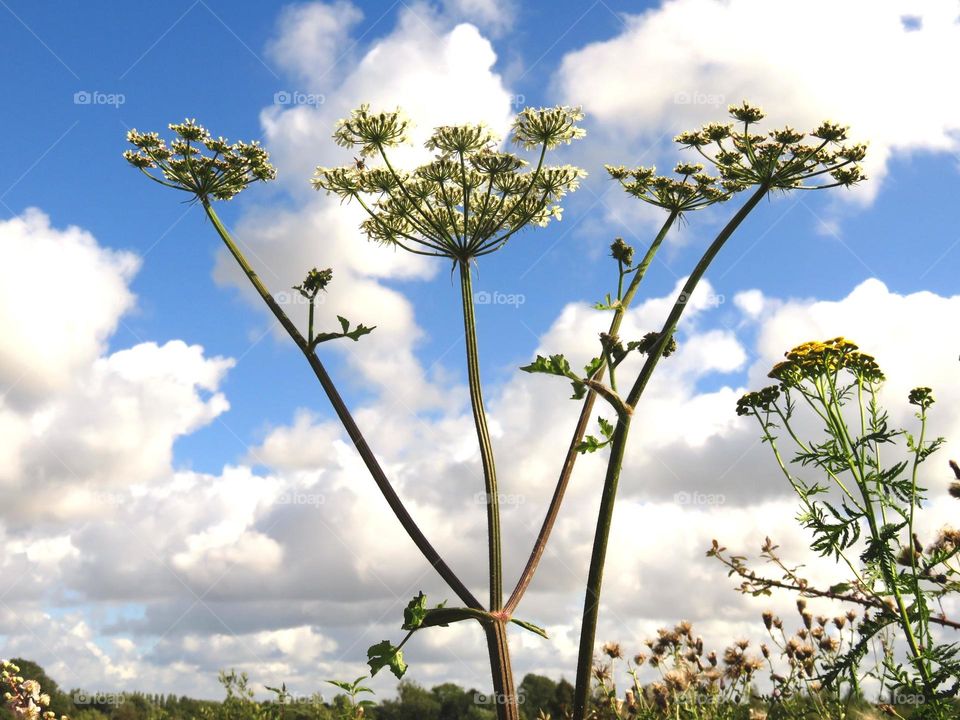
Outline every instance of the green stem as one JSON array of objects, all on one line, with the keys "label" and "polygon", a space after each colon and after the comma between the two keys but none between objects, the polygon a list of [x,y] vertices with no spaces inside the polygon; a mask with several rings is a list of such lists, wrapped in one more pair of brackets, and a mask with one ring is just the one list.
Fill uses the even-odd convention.
[{"label": "green stem", "polygon": [[444,561],[414,521],[389,481],[321,362],[303,336],[269,292],[225,228],[208,200],[203,200],[202,204],[207,215],[217,232],[258,293],[307,359],[336,413],[385,499],[406,532],[423,555],[468,608],[482,609],[482,605]]},{"label": "green stem", "polygon": [[493,450],[488,428],[482,395],[471,272],[468,262],[459,261],[460,270],[468,378],[472,409],[479,445],[484,476],[487,509],[490,611],[496,612],[502,609],[501,539],[498,490]]},{"label": "green stem", "polygon": [[[590,675],[605,557],[617,488],[629,424],[629,417],[621,417],[615,432],[602,495],[585,597],[574,702],[573,720],[585,720],[586,706],[590,688]],[[635,408],[659,360],[702,276],[728,239],[765,195],[769,189],[761,184],[720,232],[700,259],[689,277],[668,316],[655,346],[651,349],[626,401],[629,407]]]},{"label": "green stem", "polygon": [[506,626],[506,619],[497,619],[489,623],[484,623],[492,674],[494,693],[494,699],[498,720],[520,720],[519,707],[519,699],[515,689],[508,644]]},{"label": "green stem", "polygon": [[[597,394],[592,388],[586,397],[553,494],[551,501],[526,565],[517,584],[504,608],[507,613],[512,614],[529,586],[541,560],[551,533],[556,521],[574,466],[579,455],[576,448],[583,439],[592,414]],[[607,334],[614,335],[618,333],[623,319],[655,255],[679,214],[673,211],[666,220],[645,254],[644,258],[635,270],[632,280],[615,313]],[[598,382],[602,381],[606,367],[603,363],[592,377]]]},{"label": "green stem", "polygon": [[605,559],[614,506],[630,423],[630,415],[624,415],[618,421],[611,444],[611,455],[609,460],[601,499],[583,608],[574,702],[574,720],[585,720],[587,702],[590,688],[594,646]]},{"label": "green stem", "polygon": [[[835,376],[827,376],[830,387],[829,400],[824,389],[818,385],[822,402],[831,422],[830,429],[834,437],[841,442],[847,464],[861,492],[865,508],[865,514],[873,542],[880,546],[881,535],[863,468],[859,464],[859,458],[853,447],[853,442],[841,411]],[[894,596],[899,624],[904,633],[916,665],[920,673],[926,692],[932,694],[928,665],[923,659],[900,589],[896,568],[891,566],[885,546],[878,552],[878,561],[887,590]],[[884,498],[878,498],[882,515],[884,515]],[[910,549],[914,548],[910,537]]]}]

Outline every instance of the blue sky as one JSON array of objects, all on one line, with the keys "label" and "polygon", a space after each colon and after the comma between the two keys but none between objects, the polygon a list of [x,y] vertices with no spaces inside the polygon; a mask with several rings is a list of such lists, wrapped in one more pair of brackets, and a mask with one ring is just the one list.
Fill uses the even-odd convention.
[{"label": "blue sky", "polygon": [[[69,279],[51,287],[39,266],[23,264],[37,297],[17,295],[5,318],[90,333],[103,347],[63,372],[85,373],[116,352],[178,340],[202,347],[204,369],[218,356],[235,360],[216,380],[184,379],[191,397],[155,413],[197,418],[162,437],[173,451],[138,481],[161,493],[177,493],[177,473],[195,469],[229,486],[225,465],[296,487],[311,460],[297,457],[296,412],[311,410],[305,438],[327,438],[328,405],[297,353],[227,270],[214,271],[222,251],[201,210],[139,177],[121,158],[127,129],[159,130],[188,116],[230,139],[259,139],[278,156],[280,182],[252,188],[218,209],[268,267],[263,276],[275,293],[288,289],[298,268],[350,256],[350,244],[368,242],[344,224],[326,226],[310,213],[333,213],[331,201],[310,194],[302,167],[350,161],[350,152],[334,148],[332,109],[369,87],[372,102],[404,103],[402,87],[422,85],[408,104],[429,109],[432,119],[474,110],[492,123],[525,105],[583,104],[588,136],[558,156],[588,169],[589,179],[566,203],[563,221],[519,235],[501,252],[480,261],[477,289],[521,296],[522,304],[479,307],[480,340],[493,412],[504,429],[547,422],[563,388],[517,378],[517,368],[579,328],[589,333],[571,352],[587,351],[592,323],[583,305],[614,289],[608,245],[618,235],[642,249],[656,228],[656,215],[639,211],[605,175],[603,163],[668,167],[684,156],[668,139],[678,131],[725,119],[725,104],[751,98],[768,110],[767,126],[807,126],[827,117],[852,123],[855,136],[871,142],[870,181],[846,198],[841,190],[769,199],[746,222],[706,276],[719,305],[690,319],[687,338],[717,351],[672,378],[682,390],[670,417],[680,432],[692,422],[704,435],[692,444],[661,440],[665,465],[735,436],[746,443],[726,396],[763,376],[759,368],[793,341],[792,327],[828,332],[842,319],[895,355],[891,362],[906,369],[926,347],[926,377],[955,384],[957,341],[947,316],[955,306],[960,242],[956,221],[960,111],[950,84],[924,73],[932,61],[955,61],[956,14],[949,3],[933,3],[918,23],[894,2],[862,29],[853,22],[866,5],[852,2],[835,21],[846,45],[862,43],[861,56],[848,59],[832,46],[812,47],[807,56],[770,44],[771,25],[791,23],[787,6],[758,19],[751,1],[682,0],[669,3],[594,2],[304,3],[297,5],[201,0],[163,3],[35,2],[0,0],[3,87],[0,219],[13,222],[35,207],[47,216],[54,248],[74,225],[95,238],[94,250],[131,253],[140,263],[127,285],[136,300],[105,314],[102,328],[74,315],[79,294],[97,289]],[[465,383],[457,289],[445,265],[404,265],[369,273],[355,258],[336,272],[328,308],[363,324],[378,324],[423,377],[409,386],[426,400],[411,411],[422,420],[427,446],[458,433]],[[77,574],[109,562],[94,528],[71,532],[67,514],[45,517],[36,528],[0,516],[5,535],[29,547],[73,546],[38,575],[34,608],[85,620],[96,643],[119,656],[81,666],[79,680],[142,689],[145,669],[192,650],[179,629],[161,635],[153,621],[184,600],[153,589],[133,598],[97,592]],[[383,422],[384,456],[401,471],[415,462],[391,445],[388,429],[403,426],[369,364],[392,345],[334,348],[323,355],[349,403]],[[642,299],[668,297],[733,207],[707,212],[674,235],[650,273]],[[310,625],[317,652],[282,666],[294,677],[307,677],[307,663],[340,661],[319,636],[345,647],[351,624],[332,631],[284,606],[274,625],[251,622],[252,632],[281,633]],[[47,389],[18,407],[15,421],[37,427],[44,409],[71,407],[71,384],[39,383]],[[189,576],[218,545],[199,540],[184,550],[171,536],[157,546],[165,564]],[[293,551],[257,510],[231,542],[253,532],[270,565],[274,545]],[[187,661],[208,678],[190,689],[212,695],[209,673],[230,660],[225,650]],[[469,67],[477,98],[448,86],[450,56]],[[884,47],[924,45],[901,75],[888,64]],[[329,11],[334,26],[293,37],[308,8]],[[262,223],[283,217],[302,229],[303,237],[271,240]],[[191,525],[192,537],[213,537],[221,526],[213,504],[210,516]],[[13,350],[0,355],[0,384],[14,386],[17,376]],[[123,482],[101,486],[80,470],[73,474],[82,488],[125,494]],[[144,564],[124,575],[97,570],[120,584],[154,576]],[[276,100],[283,92],[323,98],[313,106],[286,106]],[[45,658],[69,666],[83,650],[67,647]],[[0,636],[20,651],[27,641],[0,625]],[[420,59],[409,65],[382,61],[392,51]],[[350,579],[363,594],[365,564],[358,562]],[[235,588],[219,601],[242,607],[244,590]],[[157,679],[165,688],[187,680],[172,670]],[[31,488],[30,463],[25,459],[17,487]],[[746,290],[763,299],[755,313],[746,312]],[[749,510],[751,493],[744,489],[730,505]],[[657,322],[653,299],[636,322]],[[109,644],[127,631],[135,649]],[[336,573],[336,562],[319,557],[317,567]],[[561,589],[574,608],[578,591],[563,584]],[[663,617],[647,608],[632,608],[639,618]],[[954,413],[944,416],[944,432],[960,423]],[[96,417],[109,415],[112,405],[103,397]],[[864,301],[850,294],[869,279]],[[80,437],[83,408],[71,410]],[[325,70],[307,63],[327,52]],[[216,632],[199,620],[190,633]],[[722,42],[729,25],[740,42]],[[440,659],[422,681],[438,678]],[[124,627],[138,612],[149,621]],[[220,393],[231,408],[213,408]],[[51,341],[35,352],[58,353]],[[344,661],[363,667],[357,651]],[[638,444],[637,462],[651,462]],[[739,525],[733,513],[720,522]]]},{"label": "blue sky", "polygon": [[[327,94],[337,89],[334,81],[304,87],[264,52],[276,26],[276,9],[254,3],[209,1],[166,3],[161,14],[148,3],[5,3],[1,38],[6,54],[4,125],[9,142],[0,172],[3,210],[10,217],[33,205],[45,209],[56,226],[76,224],[92,232],[103,246],[134,251],[146,260],[132,287],[140,302],[109,342],[116,349],[142,339],[180,338],[233,357],[247,348],[253,310],[209,281],[213,254],[219,249],[198,208],[186,209],[173,194],[160,192],[137,179],[121,158],[127,128],[160,129],[189,115],[231,138],[261,138],[258,113],[283,90]],[[716,264],[719,293],[750,287],[789,296],[840,297],[863,278],[880,277],[895,291],[950,291],[953,279],[948,257],[957,238],[950,211],[958,160],[954,155],[913,152],[895,159],[882,191],[869,210],[842,208],[836,237],[815,232],[827,201],[812,197],[790,210],[760,251],[738,258],[780,208],[766,208]],[[483,342],[492,378],[500,378],[529,356],[542,332],[562,302],[599,298],[608,288],[609,268],[597,261],[586,267],[570,255],[602,252],[612,236],[625,234],[630,228],[604,223],[584,239],[566,227],[600,215],[595,206],[550,229],[532,232],[512,243],[509,257],[499,255],[482,264],[482,274],[525,295],[523,326],[505,312],[491,307],[498,331]],[[656,4],[612,2],[520,4],[510,29],[494,40],[498,56],[494,71],[503,74],[511,90],[531,105],[554,104],[550,73],[565,53],[614,36],[624,27],[623,13],[635,14]],[[204,470],[214,469],[244,449],[233,433],[249,443],[267,422],[278,423],[304,402],[322,408],[322,397],[309,403],[310,381],[284,341],[258,344],[223,385],[233,400],[228,431],[216,424],[177,444],[178,460]],[[439,292],[455,297],[439,277],[432,283],[403,285],[427,334],[418,356],[430,363],[460,322],[454,305],[444,314],[428,312]],[[356,3],[365,15],[353,33],[360,51],[391,31],[402,3]],[[652,290],[666,290],[692,259],[696,244],[669,258],[673,273],[651,279]],[[571,201],[580,210],[610,185],[599,163],[593,164],[589,188]],[[275,385],[276,394],[259,391],[271,365],[293,375],[292,382]],[[241,213],[249,198],[244,196],[222,211],[228,219]],[[100,93],[99,105],[76,104],[76,93]],[[630,151],[600,161],[631,164]],[[549,245],[554,248],[532,271],[519,278]],[[111,94],[123,100],[112,106]]]}]

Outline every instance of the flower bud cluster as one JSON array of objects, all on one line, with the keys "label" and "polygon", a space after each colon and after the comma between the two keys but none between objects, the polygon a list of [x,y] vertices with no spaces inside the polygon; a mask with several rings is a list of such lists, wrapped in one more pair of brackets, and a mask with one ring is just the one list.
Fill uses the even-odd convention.
[{"label": "flower bud cluster", "polygon": [[417,253],[465,260],[496,251],[514,233],[530,225],[543,226],[561,217],[560,199],[577,188],[585,171],[571,166],[547,166],[542,163],[547,150],[585,135],[576,124],[583,117],[578,108],[559,107],[524,110],[515,118],[512,141],[526,148],[541,147],[540,159],[535,169],[525,169],[528,163],[514,154],[498,150],[499,140],[484,125],[454,125],[437,127],[424,146],[435,153],[433,160],[409,172],[393,168],[386,151],[405,140],[408,123],[398,112],[375,114],[363,106],[338,124],[334,137],[341,146],[358,148],[362,156],[379,155],[384,165],[369,167],[365,161],[334,168],[318,167],[312,182],[315,188],[361,204],[370,217],[360,225],[369,239],[385,244],[392,244]]},{"label": "flower bud cluster", "polygon": [[194,120],[188,119],[182,123],[168,125],[177,137],[168,144],[155,132],[145,133],[132,129],[127,134],[127,139],[136,149],[123,152],[124,158],[132,165],[160,184],[188,192],[205,203],[210,199],[229,200],[253,182],[271,180],[276,177],[276,171],[270,163],[268,153],[255,141],[250,143],[238,142],[232,144],[221,137],[215,138]]},{"label": "flower bud cluster", "polygon": [[[680,133],[674,140],[685,147],[692,147],[718,170],[724,188],[733,191],[755,185],[773,189],[805,188],[812,189],[853,185],[865,179],[860,163],[866,155],[866,145],[848,143],[848,128],[826,120],[807,134],[786,126],[760,135],[750,128],[765,117],[761,109],[745,102],[738,106],[729,106],[729,113],[739,125],[711,123],[696,131]],[[808,180],[825,176],[832,179],[822,182]]]}]

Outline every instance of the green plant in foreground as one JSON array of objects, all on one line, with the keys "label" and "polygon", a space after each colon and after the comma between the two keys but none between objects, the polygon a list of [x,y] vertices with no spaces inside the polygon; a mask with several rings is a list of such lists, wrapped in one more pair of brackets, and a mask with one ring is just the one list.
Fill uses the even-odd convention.
[{"label": "green plant in foreground", "polygon": [[[911,718],[951,718],[952,699],[960,693],[960,656],[956,643],[938,642],[930,628],[935,624],[957,629],[960,625],[930,611],[933,603],[960,588],[960,576],[955,559],[960,550],[960,534],[947,527],[925,551],[915,511],[922,506],[925,489],[918,485],[918,468],[943,443],[943,438],[926,439],[927,412],[934,402],[931,388],[919,387],[909,392],[908,402],[917,408],[919,435],[889,427],[887,412],[879,405],[878,394],[885,378],[874,358],[843,337],[822,342],[808,342],[794,348],[768,374],[779,383],[744,395],[737,404],[738,414],[753,416],[758,422],[781,470],[801,500],[802,509],[797,519],[813,534],[812,548],[822,556],[831,556],[847,565],[852,579],[813,593],[867,606],[873,613],[859,625],[857,643],[825,668],[820,679],[829,688],[847,678],[856,683],[855,669],[873,638],[893,626],[907,647],[907,666],[885,653],[882,676],[894,698],[909,698],[918,706]],[[789,571],[781,582],[769,582],[746,570],[741,558],[724,562],[747,580],[742,588],[755,594],[769,593],[772,586],[812,593],[804,581]],[[790,469],[781,456],[777,433],[785,433],[796,447],[792,462],[824,473],[830,482],[809,481]],[[824,429],[822,440],[801,437],[794,424],[797,402],[818,417]],[[900,461],[881,460],[881,448],[891,448],[902,435],[909,457]],[[850,556],[862,536],[865,546],[856,558]],[[769,555],[775,548],[769,541],[764,549]]]},{"label": "green plant in foreground", "polygon": [[332,680],[325,681],[345,691],[349,701],[349,709],[345,709],[340,720],[359,720],[364,717],[366,708],[373,707],[375,703],[369,700],[357,700],[359,695],[367,693],[372,694],[373,690],[363,685],[362,682],[367,679],[366,676],[361,676],[351,682]]},{"label": "green plant in foreground", "polygon": [[[229,199],[254,182],[270,180],[276,174],[260,146],[215,139],[192,120],[169,126],[177,137],[168,145],[155,133],[130,132],[127,160],[156,182],[191,194],[202,206],[214,228],[268,307],[303,353],[388,504],[418,548],[464,605],[428,607],[422,592],[406,607],[402,628],[408,635],[397,645],[386,639],[367,650],[372,674],[387,666],[399,678],[407,669],[401,648],[417,630],[468,620],[479,621],[487,638],[497,714],[501,720],[516,720],[519,716],[506,632],[508,622],[545,636],[544,630],[513,616],[538,566],[553,528],[578,454],[611,447],[586,590],[573,712],[576,720],[585,718],[607,540],[631,416],[658,361],[675,350],[674,332],[689,299],[712,260],[751,211],[770,192],[852,185],[863,178],[858,165],[866,150],[862,145],[845,145],[846,129],[826,122],[807,136],[787,128],[759,136],[754,129],[764,113],[746,103],[729,109],[738,126],[714,124],[676,138],[681,145],[695,149],[718,173],[706,174],[700,164],[679,163],[673,176],[658,176],[653,168],[606,168],[631,196],[666,210],[667,218],[639,263],[634,263],[634,250],[620,239],[610,247],[618,266],[617,292],[596,307],[613,313],[609,331],[601,335],[599,354],[579,374],[561,354],[539,359],[522,369],[568,378],[583,406],[538,537],[513,592],[504,600],[497,474],[480,381],[471,263],[501,248],[519,230],[560,218],[560,199],[576,188],[584,172],[578,168],[545,164],[548,151],[584,136],[579,109],[560,107],[522,110],[512,126],[512,142],[537,153],[532,170],[520,156],[501,150],[497,139],[482,125],[438,127],[425,144],[434,159],[412,171],[395,167],[387,151],[406,140],[409,123],[398,111],[376,113],[364,105],[338,124],[334,137],[340,145],[360,151],[360,159],[340,168],[317,168],[314,186],[361,205],[368,215],[361,227],[369,239],[420,254],[449,259],[459,271],[469,387],[487,498],[489,602],[483,606],[444,561],[407,512],[316,354],[319,342],[346,337],[356,340],[373,329],[340,318],[340,332],[314,332],[314,302],[333,277],[330,270],[313,269],[296,289],[311,303],[306,336],[291,321],[267,289],[213,209],[213,201]],[[638,340],[620,341],[618,330],[649,266],[673,224],[688,213],[724,201],[749,188],[754,190],[716,237],[689,276],[662,328]],[[646,355],[643,368],[626,394],[617,387],[617,369],[632,352]],[[585,435],[597,394],[612,406],[617,421],[599,420],[602,439]]]}]

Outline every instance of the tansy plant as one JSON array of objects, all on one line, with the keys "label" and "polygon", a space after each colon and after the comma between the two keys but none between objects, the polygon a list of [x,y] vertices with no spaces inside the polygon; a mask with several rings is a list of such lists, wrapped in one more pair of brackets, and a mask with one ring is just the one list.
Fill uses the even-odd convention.
[{"label": "tansy plant", "polygon": [[[960,694],[960,657],[956,643],[938,643],[931,630],[932,624],[960,630],[960,624],[942,614],[942,596],[960,589],[960,532],[946,527],[926,549],[920,538],[930,530],[919,526],[916,510],[921,507],[925,490],[917,484],[919,467],[943,443],[943,438],[926,439],[927,414],[935,399],[929,387],[911,389],[907,401],[916,408],[919,434],[889,427],[888,415],[877,398],[885,377],[875,359],[841,336],[824,342],[808,342],[792,349],[768,374],[778,383],[744,395],[738,402],[737,413],[756,418],[783,474],[801,499],[800,521],[813,535],[812,549],[846,564],[851,580],[835,584],[827,592],[814,590],[789,571],[782,581],[769,582],[746,569],[742,558],[720,559],[745,580],[742,591],[768,595],[773,586],[860,604],[873,612],[860,624],[858,642],[826,668],[822,678],[827,687],[850,677],[855,684],[854,670],[874,637],[889,627],[895,628],[907,648],[907,665],[897,661],[892,652],[883,659],[884,679],[895,697],[910,697],[923,704],[910,717],[939,718],[955,717],[950,699]],[[824,430],[819,438],[806,437],[796,426],[797,407],[815,414]],[[782,435],[795,447],[791,468],[784,460],[779,448]],[[829,482],[803,478],[800,468],[816,468]],[[895,445],[901,437],[906,443],[906,459],[895,459]],[[855,545],[862,537],[864,548],[854,556]],[[950,492],[960,497],[960,487],[951,486]],[[769,555],[774,548],[769,541],[763,550]],[[931,610],[935,603],[941,607],[938,615]]]},{"label": "tansy plant", "polygon": [[[584,136],[579,109],[560,107],[523,110],[512,123],[511,142],[530,153],[530,162],[503,148],[491,132],[480,124],[437,127],[425,144],[433,159],[414,169],[399,168],[391,158],[393,148],[407,141],[410,124],[399,111],[375,112],[365,105],[337,124],[334,139],[357,154],[352,163],[336,168],[317,168],[314,187],[360,205],[368,214],[361,227],[368,239],[415,253],[449,259],[459,274],[469,387],[487,498],[489,597],[486,606],[477,600],[445,562],[408,513],[373,454],[316,354],[319,343],[344,336],[355,340],[373,329],[340,318],[340,331],[314,332],[313,303],[333,277],[331,271],[313,269],[296,289],[311,303],[306,335],[286,316],[237,246],[213,209],[213,200],[229,199],[249,184],[275,176],[260,146],[216,140],[192,121],[170,126],[177,137],[168,146],[156,134],[130,131],[127,159],[157,182],[187,192],[200,202],[221,238],[265,302],[305,356],[383,495],[409,536],[461,601],[460,607],[430,606],[421,592],[407,606],[402,627],[408,635],[398,645],[386,639],[368,649],[369,664],[374,673],[387,666],[399,678],[406,670],[402,647],[417,630],[471,619],[480,622],[487,639],[498,717],[505,720],[519,719],[506,630],[510,621],[545,637],[543,630],[513,615],[537,568],[554,525],[578,454],[611,447],[585,599],[574,712],[576,720],[585,718],[603,568],[608,535],[631,415],[658,361],[676,348],[673,334],[686,303],[712,260],[753,208],[769,191],[852,185],[859,180],[863,145],[845,145],[846,129],[826,122],[808,136],[788,128],[761,135],[754,129],[764,114],[747,104],[730,108],[737,125],[712,125],[676,138],[682,146],[695,148],[716,174],[705,173],[703,164],[681,163],[673,176],[659,176],[653,168],[606,167],[632,196],[663,209],[668,216],[638,263],[633,248],[619,239],[610,247],[618,268],[617,290],[596,307],[614,313],[608,332],[601,335],[598,355],[578,374],[561,354],[538,359],[523,370],[558,375],[569,379],[583,407],[538,536],[514,591],[504,600],[497,468],[482,396],[470,265],[501,248],[517,231],[559,219],[563,195],[575,190],[585,172],[572,166],[546,164],[549,151]],[[620,325],[654,256],[674,223],[690,212],[725,201],[745,189],[752,191],[695,266],[661,329],[625,343],[618,336]],[[646,354],[643,369],[625,394],[617,383],[617,367],[633,352]],[[611,404],[617,420],[599,419],[601,438],[585,435],[597,394]]]}]

